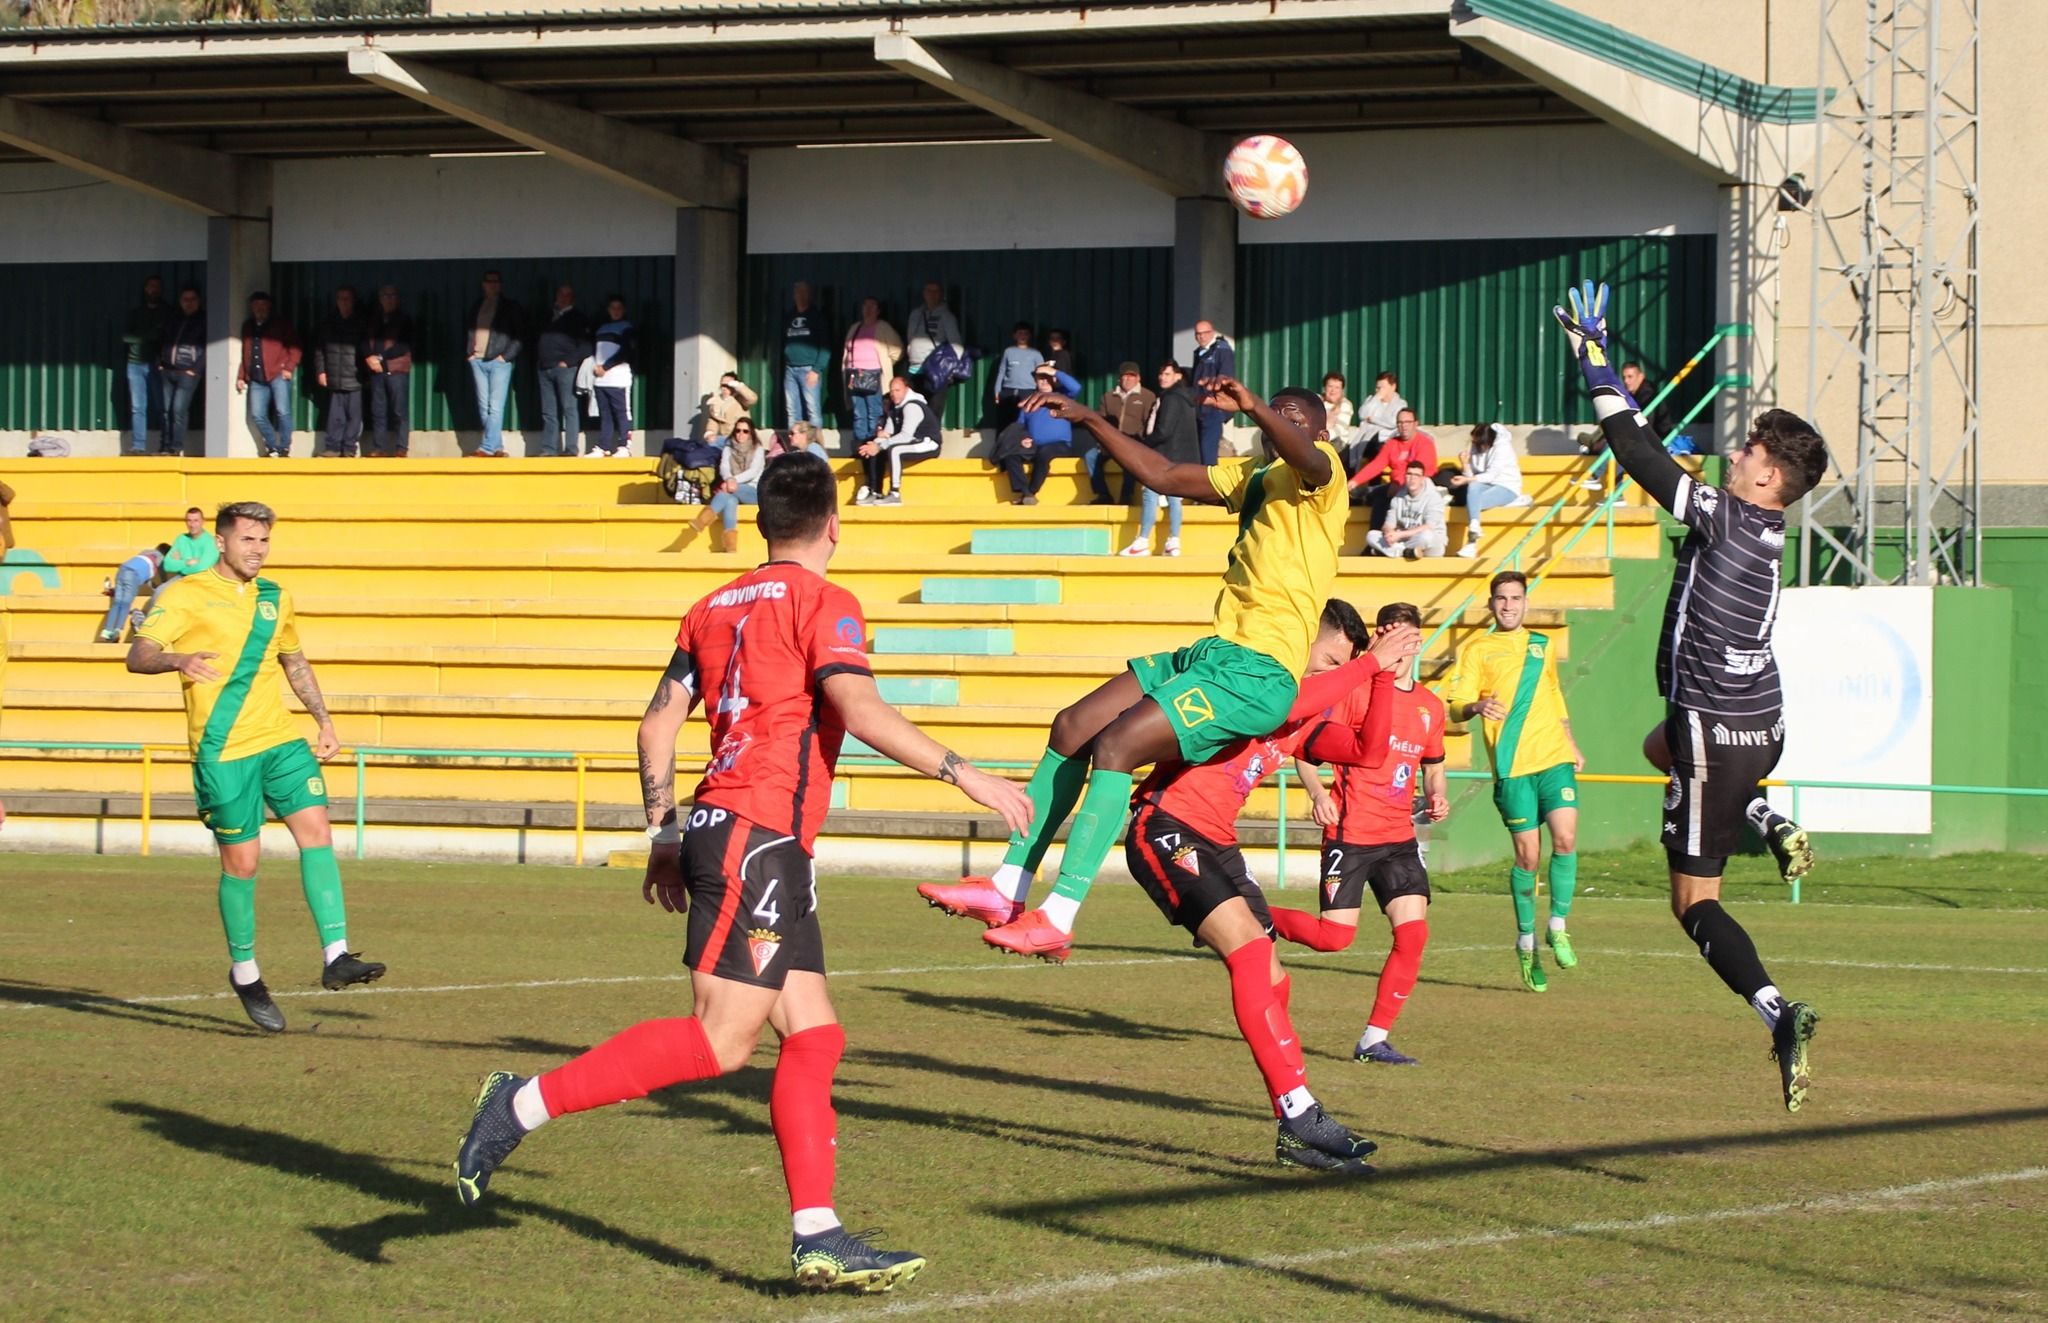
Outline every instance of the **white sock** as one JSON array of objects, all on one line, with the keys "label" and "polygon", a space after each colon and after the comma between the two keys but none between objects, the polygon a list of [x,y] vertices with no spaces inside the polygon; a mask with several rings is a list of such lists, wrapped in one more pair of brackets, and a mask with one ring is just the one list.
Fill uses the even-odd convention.
[{"label": "white sock", "polygon": [[323,963],[330,964],[339,956],[347,952],[347,943],[344,939],[326,943],[323,948]]},{"label": "white sock", "polygon": [[1048,896],[1040,908],[1051,924],[1063,933],[1072,933],[1080,905],[1079,900],[1054,893]]},{"label": "white sock", "polygon": [[795,1210],[792,1214],[793,1233],[800,1237],[820,1234],[840,1225],[840,1220],[833,1208],[827,1206]]},{"label": "white sock", "polygon": [[1535,934],[1521,933],[1517,937],[1517,948],[1522,951],[1531,952],[1535,951]]},{"label": "white sock", "polygon": [[252,959],[233,961],[231,967],[231,980],[236,984],[245,987],[260,980],[261,976],[257,963]]},{"label": "white sock", "polygon": [[991,879],[992,885],[1015,902],[1021,902],[1026,898],[1034,879],[1034,874],[1021,866],[1005,863],[996,869]]},{"label": "white sock", "polygon": [[1304,1114],[1316,1104],[1314,1098],[1305,1085],[1295,1088],[1280,1096],[1278,1103],[1284,1115],[1288,1118],[1295,1118]]},{"label": "white sock", "polygon": [[550,1119],[541,1092],[538,1075],[528,1079],[515,1093],[513,1100],[515,1116],[522,1128],[529,1132],[536,1129]]},{"label": "white sock", "polygon": [[1385,1042],[1389,1039],[1389,1030],[1372,1025],[1368,1025],[1359,1043],[1359,1048],[1364,1049]]},{"label": "white sock", "polygon": [[1566,919],[1561,916],[1553,915],[1548,918],[1548,929],[1552,932],[1565,932],[1567,927]]},{"label": "white sock", "polygon": [[1783,1001],[1779,990],[1773,985],[1766,985],[1751,996],[1751,1003],[1767,1028],[1774,1031],[1783,1007]]}]

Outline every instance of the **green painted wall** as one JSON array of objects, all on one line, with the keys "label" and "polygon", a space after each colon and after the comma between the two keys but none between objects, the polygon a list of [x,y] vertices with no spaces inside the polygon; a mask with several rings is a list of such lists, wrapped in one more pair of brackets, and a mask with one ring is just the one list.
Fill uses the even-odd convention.
[{"label": "green painted wall", "polygon": [[[2014,742],[2011,738],[2016,707],[2011,690],[2014,675],[2013,596],[2011,590],[1990,588],[1938,588],[1934,597],[1933,732],[1932,781],[1938,783],[1979,785],[2006,781]],[[2011,798],[1938,794],[1933,797],[1933,838],[1928,846],[1936,853],[2008,849]]]},{"label": "green painted wall", "polygon": [[[1378,371],[1392,369],[1423,420],[1589,422],[1589,405],[1550,311],[1573,281],[1605,278],[1612,287],[1620,356],[1642,361],[1653,380],[1664,381],[1713,333],[1712,235],[1642,237],[1416,241],[1241,246],[1238,264],[1238,350],[1246,382],[1264,393],[1290,383],[1315,387],[1332,368],[1346,373],[1353,401],[1365,397]],[[1679,413],[1699,396],[1683,385],[1671,403]]]},{"label": "green painted wall", "polygon": [[[2011,591],[2010,723],[2018,728],[2009,742],[2008,783],[2048,788],[2048,742],[2038,737],[2038,715],[2048,710],[2048,528],[1985,530],[1983,578]],[[2048,800],[2013,801],[2008,816],[2009,849],[2048,850]]]},{"label": "green painted wall", "polygon": [[[949,251],[942,253],[836,253],[752,255],[746,258],[740,308],[740,373],[765,396],[755,413],[781,426],[780,334],[790,286],[800,279],[810,282],[836,336],[858,315],[860,299],[872,296],[881,301],[883,317],[901,331],[927,280],[940,280],[969,346],[985,351],[972,383],[956,386],[948,397],[945,425],[960,429],[985,422],[991,369],[1018,321],[1030,322],[1040,333],[1034,343],[1044,348],[1043,331],[1054,326],[1068,331],[1085,395],[1091,402],[1112,385],[1118,365],[1128,358],[1146,367],[1146,379],[1170,346],[1170,250],[1163,248],[1105,248],[1099,249]],[[849,406],[835,374],[825,381],[827,414],[850,426]]]},{"label": "green painted wall", "polygon": [[8,314],[0,320],[0,430],[100,430],[126,427],[129,416],[122,331],[128,311],[139,304],[142,280],[151,273],[163,277],[168,303],[185,282],[204,286],[204,262],[0,264],[0,288]]}]

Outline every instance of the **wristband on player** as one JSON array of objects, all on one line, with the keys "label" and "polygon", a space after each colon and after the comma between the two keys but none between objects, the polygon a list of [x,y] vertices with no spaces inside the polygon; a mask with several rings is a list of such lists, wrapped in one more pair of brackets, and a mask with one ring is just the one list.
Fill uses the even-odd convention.
[{"label": "wristband on player", "polygon": [[646,829],[646,833],[652,843],[659,845],[671,845],[680,843],[681,834],[676,813],[672,810],[665,815],[662,822]]}]

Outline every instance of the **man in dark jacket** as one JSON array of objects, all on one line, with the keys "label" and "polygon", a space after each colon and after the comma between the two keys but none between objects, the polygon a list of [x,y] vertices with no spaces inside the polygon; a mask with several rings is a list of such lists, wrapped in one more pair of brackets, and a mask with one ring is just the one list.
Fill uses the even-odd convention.
[{"label": "man in dark jacket", "polygon": [[484,273],[481,283],[482,297],[470,307],[463,324],[464,353],[470,367],[482,432],[480,444],[471,457],[505,457],[502,429],[505,405],[510,389],[513,365],[520,352],[525,332],[523,309],[517,302],[503,296],[501,273],[492,269]]},{"label": "man in dark jacket", "polygon": [[207,347],[207,327],[198,287],[188,284],[179,292],[178,309],[169,321],[157,362],[158,381],[164,405],[164,421],[160,452],[169,455],[182,454],[192,401],[200,383]]},{"label": "man in dark jacket", "polygon": [[[1207,319],[1196,322],[1194,333],[1197,346],[1192,365],[1192,375],[1195,387],[1205,395],[1210,384],[1219,379],[1235,379],[1237,375],[1234,347]],[[1205,398],[1199,408],[1197,417],[1200,446],[1199,462],[1206,466],[1217,463],[1224,424],[1234,411],[1225,406],[1209,404]]]},{"label": "man in dark jacket", "polygon": [[236,390],[248,392],[248,418],[258,435],[265,457],[290,456],[294,375],[302,357],[302,347],[294,327],[282,316],[274,315],[271,296],[259,290],[248,297],[249,317],[242,326],[243,356],[237,371]]},{"label": "man in dark jacket", "polygon": [[800,280],[792,286],[792,304],[783,317],[782,334],[783,372],[782,376],[786,424],[792,426],[800,420],[822,426],[821,384],[831,364],[834,343],[828,319],[814,304],[812,286]]},{"label": "man in dark jacket", "polygon": [[130,403],[131,440],[129,454],[147,454],[150,420],[161,413],[162,401],[155,372],[170,311],[163,302],[163,283],[161,277],[151,274],[142,282],[142,302],[129,312],[122,336],[126,353],[126,373]]},{"label": "man in dark jacket", "polygon": [[[364,353],[364,366],[367,371],[373,431],[371,453],[403,458],[409,451],[409,387],[415,335],[412,317],[400,308],[400,293],[394,285],[385,285],[379,291],[377,308],[372,315]],[[386,436],[393,437],[393,449],[386,450]]]},{"label": "man in dark jacket", "polygon": [[334,308],[318,327],[313,352],[316,382],[329,393],[325,446],[321,453],[328,457],[355,457],[363,429],[363,375],[359,359],[368,336],[367,320],[357,306],[357,295],[353,287],[344,285],[335,290]]},{"label": "man in dark jacket", "polygon": [[574,287],[564,283],[557,288],[549,320],[539,333],[537,348],[542,421],[541,434],[535,454],[542,456],[573,456],[579,453],[581,417],[575,383],[582,363],[593,354],[592,328],[588,319],[577,306]]},{"label": "man in dark jacket", "polygon": [[[1136,362],[1126,361],[1120,367],[1117,387],[1104,394],[1098,410],[1109,423],[1127,436],[1144,437],[1157,400],[1155,393],[1142,385],[1140,368]],[[1129,504],[1136,490],[1136,480],[1127,472],[1123,478],[1121,501],[1113,500],[1110,494],[1105,463],[1106,456],[1100,447],[1091,445],[1082,455],[1089,472],[1093,494],[1092,505]]]}]

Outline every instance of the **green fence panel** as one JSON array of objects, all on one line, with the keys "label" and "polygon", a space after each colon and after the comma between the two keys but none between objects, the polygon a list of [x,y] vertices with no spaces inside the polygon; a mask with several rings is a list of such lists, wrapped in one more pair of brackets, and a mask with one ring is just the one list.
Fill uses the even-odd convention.
[{"label": "green fence panel", "polygon": [[[143,278],[156,274],[164,280],[166,304],[175,304],[178,289],[187,282],[204,288],[204,262],[0,264],[0,299],[8,313],[0,322],[0,430],[126,429],[130,415],[122,333],[129,310],[139,304]],[[205,393],[203,385],[193,405],[192,424],[200,424]]]},{"label": "green fence panel", "polygon": [[[603,300],[615,292],[624,299],[641,347],[631,396],[634,427],[667,430],[672,421],[672,256],[624,256],[440,260],[378,259],[273,263],[272,291],[278,307],[309,345],[318,322],[331,310],[334,289],[352,284],[367,307],[382,284],[395,284],[415,322],[417,344],[411,386],[413,428],[428,431],[473,430],[479,427],[461,323],[480,294],[479,280],[486,269],[502,273],[504,295],[523,304],[533,335],[552,304],[554,287],[565,282],[576,287],[579,305],[595,324],[603,320]],[[530,337],[514,371],[505,427],[539,426],[538,380]],[[315,428],[326,401],[306,366],[300,372],[294,424],[301,431]]]},{"label": "green fence panel", "polygon": [[[1407,241],[1242,246],[1238,262],[1238,348],[1240,368],[1250,386],[1264,393],[1290,383],[1316,388],[1330,369],[1345,373],[1353,401],[1365,399],[1379,370],[1393,370],[1426,428],[1444,422],[1591,422],[1590,406],[1549,311],[1570,283],[1586,277],[1610,282],[1618,355],[1642,362],[1653,380],[1665,380],[1713,332],[1713,235]],[[1699,396],[1712,374],[1700,374],[1700,383],[1683,385],[1670,403],[1679,413]]]},{"label": "green fence panel", "polygon": [[[1114,383],[1117,367],[1126,359],[1141,363],[1146,381],[1170,347],[1170,250],[1165,247],[888,253],[763,254],[746,257],[740,309],[740,375],[763,394],[757,420],[781,426],[780,332],[791,285],[799,279],[811,282],[836,339],[857,316],[862,298],[878,298],[884,319],[901,331],[927,280],[940,280],[969,347],[984,351],[972,381],[955,387],[948,397],[945,424],[955,428],[989,424],[990,373],[1018,321],[1030,322],[1038,332],[1034,343],[1043,350],[1045,329],[1066,329],[1086,398],[1092,403]],[[824,383],[826,413],[841,426],[851,426],[850,408],[837,373],[836,367]]]}]

